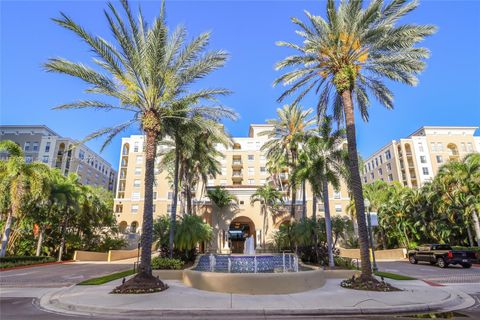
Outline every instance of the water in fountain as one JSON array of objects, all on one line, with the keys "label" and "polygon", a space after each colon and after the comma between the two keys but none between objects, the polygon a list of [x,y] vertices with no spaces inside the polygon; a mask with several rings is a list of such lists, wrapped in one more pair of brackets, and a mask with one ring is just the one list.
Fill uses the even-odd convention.
[{"label": "water in fountain", "polygon": [[231,273],[231,259],[232,258],[228,257],[228,273]]},{"label": "water in fountain", "polygon": [[254,260],[254,273],[257,273],[257,258],[255,255]]},{"label": "water in fountain", "polygon": [[211,253],[209,257],[210,267],[210,271],[213,272],[215,271],[216,261],[216,259],[214,255],[212,254]]}]

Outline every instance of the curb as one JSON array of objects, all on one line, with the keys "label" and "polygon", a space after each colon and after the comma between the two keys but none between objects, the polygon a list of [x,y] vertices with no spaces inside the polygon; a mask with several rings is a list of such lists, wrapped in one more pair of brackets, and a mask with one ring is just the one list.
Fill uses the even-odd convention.
[{"label": "curb", "polygon": [[212,317],[225,318],[233,315],[238,316],[240,313],[246,317],[257,316],[265,317],[266,316],[278,318],[296,316],[316,316],[339,315],[375,315],[402,314],[421,313],[442,312],[458,310],[467,308],[475,303],[474,299],[466,293],[455,291],[448,291],[448,297],[439,301],[426,304],[413,304],[401,306],[391,306],[368,308],[360,308],[352,307],[320,309],[263,309],[251,310],[229,309],[162,309],[140,310],[129,310],[114,308],[107,308],[66,303],[61,302],[59,298],[63,292],[68,290],[73,287],[68,287],[55,292],[47,293],[38,300],[37,306],[44,311],[62,314],[90,316],[110,316],[114,318],[136,318],[157,316],[162,317],[168,316],[172,318],[179,317]]}]

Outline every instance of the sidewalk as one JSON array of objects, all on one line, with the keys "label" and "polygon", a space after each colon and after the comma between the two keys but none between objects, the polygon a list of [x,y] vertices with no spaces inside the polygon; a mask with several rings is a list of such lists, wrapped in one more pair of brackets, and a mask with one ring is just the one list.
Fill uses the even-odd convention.
[{"label": "sidewalk", "polygon": [[451,288],[431,287],[420,281],[391,281],[392,284],[405,290],[400,292],[376,292],[362,291],[340,288],[338,279],[332,279],[322,288],[306,292],[284,295],[249,295],[229,294],[197,290],[186,286],[180,281],[167,281],[170,288],[163,292],[151,294],[125,295],[117,295],[109,294],[112,288],[120,284],[120,281],[100,286],[74,286],[59,291],[47,293],[40,300],[41,308],[54,312],[87,315],[108,315],[117,317],[166,316],[192,315],[193,316],[214,317],[245,313],[252,316],[264,316],[279,317],[291,315],[329,315],[421,313],[437,311],[447,311],[465,308],[473,304],[474,300],[466,294]]}]

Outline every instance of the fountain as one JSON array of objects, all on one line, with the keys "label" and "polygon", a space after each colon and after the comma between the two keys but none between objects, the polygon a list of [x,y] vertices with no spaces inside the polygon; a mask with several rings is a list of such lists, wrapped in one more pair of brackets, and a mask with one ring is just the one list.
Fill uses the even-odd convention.
[{"label": "fountain", "polygon": [[211,254],[210,253],[209,260],[210,270],[211,272],[215,272],[216,260],[215,255]]},{"label": "fountain", "polygon": [[228,273],[231,273],[231,259],[229,256],[228,261]]}]

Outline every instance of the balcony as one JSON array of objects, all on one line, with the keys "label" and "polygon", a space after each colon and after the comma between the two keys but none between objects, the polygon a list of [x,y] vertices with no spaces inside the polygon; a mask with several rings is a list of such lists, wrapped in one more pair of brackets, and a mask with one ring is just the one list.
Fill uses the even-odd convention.
[{"label": "balcony", "polygon": [[243,175],[241,171],[234,171],[232,175],[232,180],[235,181],[243,180]]},{"label": "balcony", "polygon": [[243,166],[242,160],[240,159],[233,159],[232,166],[234,168],[242,168]]},{"label": "balcony", "polygon": [[280,173],[279,178],[280,176],[280,178],[284,183],[284,181],[288,181],[288,174],[286,173]]}]

